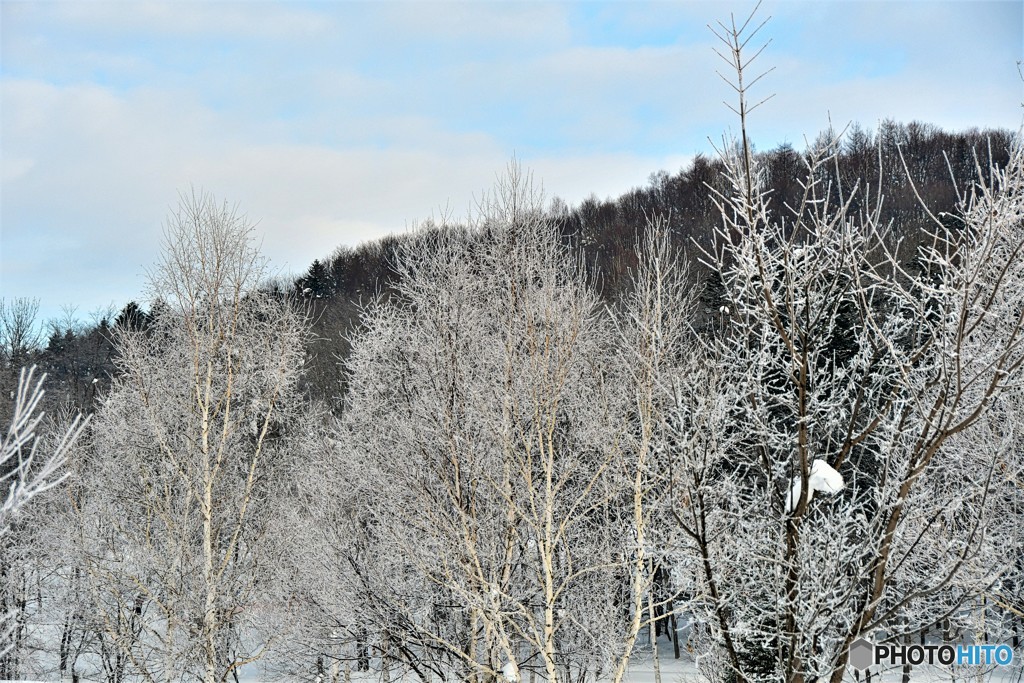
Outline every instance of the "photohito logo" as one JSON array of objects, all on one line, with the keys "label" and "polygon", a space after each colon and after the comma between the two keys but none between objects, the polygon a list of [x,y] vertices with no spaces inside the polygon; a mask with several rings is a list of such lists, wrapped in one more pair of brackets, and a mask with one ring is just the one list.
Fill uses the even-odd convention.
[{"label": "photohito logo", "polygon": [[874,644],[862,637],[851,645],[849,653],[849,662],[855,669],[862,670],[874,664],[903,665],[937,664],[946,665],[989,665],[1008,666],[1012,664],[1014,657],[1014,650],[1009,645],[956,645],[950,644],[922,645]]}]

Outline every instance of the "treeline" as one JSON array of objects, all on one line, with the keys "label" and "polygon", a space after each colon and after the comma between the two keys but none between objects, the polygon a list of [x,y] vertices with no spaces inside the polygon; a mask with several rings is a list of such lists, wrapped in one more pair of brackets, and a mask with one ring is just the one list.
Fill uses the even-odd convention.
[{"label": "treeline", "polygon": [[[849,211],[854,214],[874,208],[865,204],[882,195],[879,220],[895,225],[894,237],[902,240],[898,256],[908,260],[914,253],[930,220],[921,200],[935,216],[955,213],[959,193],[990,176],[990,165],[999,168],[1007,163],[1012,132],[1000,129],[947,131],[926,123],[884,121],[876,132],[856,125],[846,132],[835,165],[824,170],[835,189],[831,197],[833,211],[844,195],[854,194]],[[698,263],[696,245],[708,249],[722,220],[710,189],[728,194],[728,179],[722,159],[698,154],[689,165],[673,175],[663,170],[652,174],[646,186],[632,190],[613,200],[592,196],[573,208],[555,197],[548,208],[564,243],[582,257],[587,274],[607,304],[617,302],[628,292],[631,272],[637,268],[636,245],[650,219],[664,217],[673,244],[686,252],[693,266],[690,276],[702,282],[708,272]],[[362,303],[393,290],[397,275],[394,265],[395,250],[409,235],[393,235],[354,247],[342,246],[326,259],[316,261],[294,283],[293,292],[306,300],[314,320],[313,361],[309,369],[311,390],[319,397],[330,399],[344,380],[340,359],[348,356],[348,337],[356,327]],[[808,152],[799,152],[788,144],[755,156],[769,194],[778,208],[799,206],[803,189],[799,180],[807,172]],[[835,133],[827,130],[817,137],[820,146]]]},{"label": "treeline", "polygon": [[[831,210],[851,194],[850,212],[855,213],[878,208],[880,221],[892,224],[900,259],[911,259],[930,221],[928,211],[937,216],[953,216],[961,193],[978,181],[988,181],[991,169],[1006,166],[1012,133],[1003,129],[975,129],[953,132],[922,122],[902,123],[886,120],[875,131],[855,124],[845,131],[835,165],[821,170],[832,187]],[[607,304],[617,302],[628,292],[631,272],[637,267],[636,244],[650,218],[663,217],[673,243],[685,251],[692,263],[691,276],[700,283],[708,275],[697,259],[700,248],[708,249],[722,220],[713,192],[729,194],[728,180],[722,159],[700,154],[674,175],[662,170],[651,175],[647,184],[615,198],[590,197],[574,207],[555,197],[547,209],[564,243],[581,256],[586,272]],[[340,406],[344,374],[341,361],[349,355],[349,338],[359,324],[360,310],[373,297],[391,292],[397,279],[394,255],[398,247],[415,236],[394,234],[355,246],[342,245],[326,258],[315,260],[304,274],[292,280],[267,285],[280,297],[300,297],[313,321],[312,359],[303,382],[310,395]],[[113,325],[146,326],[150,314],[134,300],[120,310],[96,311],[88,325],[69,314],[48,323],[45,334],[2,340],[7,368],[0,389],[6,397],[15,388],[17,367],[33,363],[48,373],[47,405],[91,412],[114,372],[114,351],[109,330]],[[835,135],[835,131],[823,131],[807,151],[800,152],[788,143],[754,156],[777,212],[799,205],[803,189],[799,180],[806,172],[809,152]],[[439,226],[425,225],[420,232],[427,233]]]}]

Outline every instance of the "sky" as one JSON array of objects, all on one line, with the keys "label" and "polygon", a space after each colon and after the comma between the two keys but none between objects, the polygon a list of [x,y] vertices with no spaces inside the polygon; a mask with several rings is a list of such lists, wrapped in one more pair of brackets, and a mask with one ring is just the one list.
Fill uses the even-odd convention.
[{"label": "sky", "polygon": [[[653,171],[676,172],[738,125],[724,101],[733,102],[708,25],[749,14],[751,2],[251,2],[0,2],[0,297],[38,297],[43,320],[60,316],[63,306],[77,307],[77,317],[145,298],[146,271],[158,258],[164,223],[182,193],[198,187],[238,207],[254,223],[274,276],[296,275],[337,248],[408,230],[434,215],[464,216],[513,157],[533,173],[547,195],[575,204],[590,195],[613,197],[645,183]],[[800,148],[821,129],[854,121],[872,127],[885,118],[926,121],[949,129],[1021,126],[1024,96],[1017,62],[1024,57],[1024,2],[764,1],[757,17],[770,20],[753,43],[771,41],[752,68],[774,69],[754,87],[753,98],[774,96],[753,114],[749,126],[755,146],[766,150],[786,142]]]}]

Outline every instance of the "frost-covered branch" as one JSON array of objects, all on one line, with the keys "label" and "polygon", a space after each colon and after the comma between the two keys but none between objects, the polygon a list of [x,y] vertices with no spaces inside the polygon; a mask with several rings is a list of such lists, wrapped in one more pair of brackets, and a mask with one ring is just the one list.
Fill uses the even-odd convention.
[{"label": "frost-covered branch", "polygon": [[[33,498],[61,484],[68,474],[62,470],[69,452],[82,432],[87,421],[77,416],[46,452],[40,450],[40,431],[45,414],[39,409],[44,393],[45,374],[35,380],[35,367],[21,370],[17,389],[14,394],[13,418],[0,447],[0,490],[5,495],[0,503],[0,544],[7,544],[6,539],[22,508]],[[14,648],[15,613],[0,613],[0,660]]]},{"label": "frost-covered branch", "polygon": [[0,489],[5,493],[0,508],[0,538],[9,531],[10,524],[20,508],[32,498],[60,484],[66,476],[61,470],[68,452],[82,432],[86,421],[77,417],[48,454],[39,452],[39,429],[45,416],[39,407],[44,394],[43,385],[46,375],[34,379],[35,371],[34,367],[21,370],[18,386],[14,398],[13,418],[0,448]]}]

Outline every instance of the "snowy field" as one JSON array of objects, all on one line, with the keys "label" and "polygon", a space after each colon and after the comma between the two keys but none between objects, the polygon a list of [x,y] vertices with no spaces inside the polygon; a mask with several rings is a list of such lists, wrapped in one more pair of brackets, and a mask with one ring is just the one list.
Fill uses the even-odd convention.
[{"label": "snowy field", "polygon": [[[631,662],[625,681],[629,683],[706,683],[707,679],[700,674],[694,657],[685,651],[681,652],[680,660],[674,659],[672,643],[664,637],[659,644],[658,668],[661,677],[655,675],[655,664],[649,647],[638,652]],[[1024,647],[1015,652],[1016,666],[1007,668],[991,667],[986,668],[926,666],[914,667],[909,679],[915,683],[1024,683],[1024,670],[1019,663],[1024,660]],[[871,667],[871,683],[899,683],[902,679],[902,670],[898,667],[890,669]],[[844,678],[844,682],[857,683],[866,683],[866,677],[862,674],[858,680],[851,667]],[[376,681],[378,677],[353,674],[352,680],[361,682]],[[523,683],[531,682],[527,675]],[[541,683],[542,679],[538,677],[535,683]],[[405,683],[419,679],[409,678]],[[253,677],[252,683],[257,683],[258,679]]]},{"label": "snowy field", "polygon": [[[673,644],[667,635],[659,637],[657,673],[655,663],[646,633],[642,633],[625,678],[625,683],[706,683],[707,679],[699,671],[695,656],[685,648],[688,628],[682,626],[679,631],[680,658],[675,660]],[[909,680],[915,683],[1024,683],[1024,647],[1018,647],[1014,654],[1014,664],[1008,667],[980,667],[958,666],[950,667],[925,665],[913,667]],[[239,683],[330,683],[329,677],[317,682],[308,677],[285,679],[263,675],[263,665],[254,664],[243,668]],[[903,674],[901,667],[887,668],[873,665],[870,669],[870,683],[901,683]],[[381,680],[378,660],[371,660],[371,672],[350,671],[348,675],[340,674],[340,681],[348,680],[352,683],[376,683]],[[849,667],[843,683],[869,683],[863,672],[859,676]],[[388,683],[423,683],[413,675],[400,676],[394,671]],[[55,679],[24,680],[19,683],[66,683]],[[543,683],[543,677],[532,678],[525,672],[522,683]],[[7,683],[6,679],[0,679],[0,683]]]},{"label": "snowy field", "polygon": [[[654,660],[649,649],[634,656],[625,680],[629,683],[702,683],[708,680],[698,673],[696,662],[688,653],[682,653],[679,660],[674,659],[671,643],[665,642],[660,643],[659,656],[660,682],[655,673]],[[918,683],[1024,683],[1024,670],[1018,663],[1015,667],[979,670],[966,667],[953,668],[934,666],[913,667],[909,680]],[[872,666],[871,683],[899,683],[902,679],[902,672],[898,667],[890,670],[879,670]],[[379,672],[361,673],[352,671],[350,679],[353,683],[371,683],[379,680]],[[247,674],[241,677],[242,683],[264,683],[267,679],[262,678],[253,667]],[[863,683],[867,680],[863,675],[856,677],[850,668],[843,682]],[[409,676],[401,678],[393,677],[390,683],[419,683],[419,678]],[[21,682],[26,683],[59,683],[55,678],[51,681]],[[1019,650],[1014,657],[1019,662],[1024,655]],[[542,679],[538,677],[534,683],[542,683]],[[523,683],[530,683],[528,676]],[[7,683],[1,679],[0,683]]]},{"label": "snowy field", "polygon": [[[675,659],[672,639],[665,633],[659,635],[657,665],[649,643],[649,634],[646,628],[641,631],[623,683],[708,683],[708,678],[701,673],[697,656],[690,645],[690,628],[686,619],[681,619],[678,634],[680,657]],[[914,683],[1024,683],[1024,644],[1014,650],[1013,663],[1009,666],[957,666],[925,665],[913,666],[908,679]],[[332,683],[330,674],[318,679],[313,674],[289,677],[267,672],[265,660],[242,667],[237,680],[241,683]],[[848,666],[843,683],[903,683],[903,672],[900,666],[886,667],[878,665],[870,667],[870,678]],[[347,672],[342,667],[337,673],[337,683],[384,683],[379,658],[370,658],[370,671],[357,671],[353,665]],[[412,673],[402,674],[393,666],[386,683],[424,683],[419,677]],[[29,674],[30,678],[17,679],[19,683],[70,683],[70,678],[45,677]],[[544,683],[544,678],[524,671],[521,683]],[[82,676],[79,680],[83,683],[99,682],[104,679]],[[828,683],[810,678],[806,683]],[[929,638],[929,644],[940,644]],[[8,679],[0,679],[0,683],[8,683]],[[438,678],[430,683],[441,683]]]},{"label": "snowy field", "polygon": [[[970,681],[984,681],[992,683],[1019,683],[1024,681],[1024,674],[1020,667],[991,670],[986,672],[971,671],[964,667],[960,667],[955,670],[943,667],[920,666],[913,669],[909,679],[915,683],[966,683]],[[707,680],[698,673],[696,664],[692,658],[685,654],[678,660],[673,659],[671,644],[662,643],[659,649],[659,662],[661,674],[661,683],[691,683],[703,682]],[[653,659],[648,651],[637,656],[631,664],[626,680],[630,683],[658,683],[654,670]],[[902,679],[902,671],[898,668],[884,671],[871,667],[871,683],[899,683]],[[853,669],[849,669],[843,681],[857,682]],[[861,674],[859,683],[864,683],[867,679]]]}]

